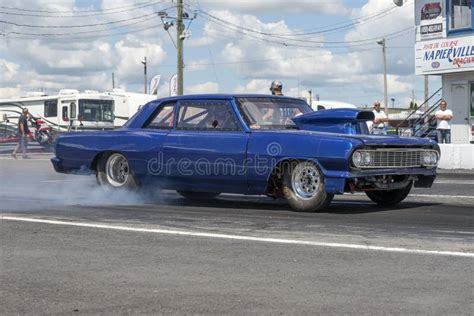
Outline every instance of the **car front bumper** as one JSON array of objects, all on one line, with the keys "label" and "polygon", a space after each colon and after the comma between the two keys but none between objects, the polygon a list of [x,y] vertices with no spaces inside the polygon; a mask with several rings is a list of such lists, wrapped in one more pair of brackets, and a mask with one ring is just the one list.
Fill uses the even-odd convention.
[{"label": "car front bumper", "polygon": [[[339,172],[329,171],[325,173],[325,185],[326,191],[330,193],[341,194],[347,191],[347,183],[356,183],[359,181],[373,181],[376,179],[382,179],[386,177],[390,178],[398,176],[406,176],[410,181],[414,181],[414,187],[431,187],[436,177],[436,168],[388,168],[386,169],[354,170],[343,172]],[[391,186],[393,187],[388,186],[389,189],[397,189],[396,185]]]}]

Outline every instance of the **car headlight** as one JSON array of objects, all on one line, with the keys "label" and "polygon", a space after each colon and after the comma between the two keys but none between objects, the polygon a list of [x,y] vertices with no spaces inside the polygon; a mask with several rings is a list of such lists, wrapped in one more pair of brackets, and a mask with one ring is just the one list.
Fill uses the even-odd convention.
[{"label": "car headlight", "polygon": [[355,151],[352,156],[352,161],[354,165],[354,166],[359,167],[362,165],[362,156],[361,152],[357,151]]},{"label": "car headlight", "polygon": [[438,161],[438,156],[437,152],[433,151],[425,151],[422,158],[423,160],[423,165],[436,165]]},{"label": "car headlight", "polygon": [[422,160],[423,158],[423,165],[430,165],[431,163],[431,157],[430,152],[424,152],[423,155]]},{"label": "car headlight", "polygon": [[353,165],[357,167],[368,166],[371,164],[373,160],[372,157],[371,153],[369,151],[359,150],[358,150],[353,153],[352,158]]},{"label": "car headlight", "polygon": [[432,159],[432,164],[435,165],[438,163],[439,157],[437,152],[436,151],[432,151],[431,153]]},{"label": "car headlight", "polygon": [[370,152],[362,152],[362,162],[365,166],[369,166],[371,164],[372,160],[372,158]]}]

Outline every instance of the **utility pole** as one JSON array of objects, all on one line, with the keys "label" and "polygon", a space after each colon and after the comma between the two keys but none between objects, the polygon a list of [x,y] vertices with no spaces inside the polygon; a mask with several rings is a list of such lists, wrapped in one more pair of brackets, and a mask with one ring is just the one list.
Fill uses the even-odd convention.
[{"label": "utility pole", "polygon": [[184,30],[183,15],[183,0],[177,0],[177,15],[176,19],[177,27],[177,95],[183,95],[183,70],[184,66],[183,57],[183,42],[185,38],[184,33],[183,35]]},{"label": "utility pole", "polygon": [[114,72],[112,72],[112,88],[115,89],[115,81]]},{"label": "utility pole", "polygon": [[147,60],[146,56],[145,56],[143,61],[141,62],[144,66],[144,93],[147,94]]},{"label": "utility pole", "polygon": [[308,91],[309,95],[309,105],[312,106],[312,90],[310,90]]},{"label": "utility pole", "polygon": [[428,107],[426,100],[428,100],[429,96],[429,88],[428,75],[425,75],[424,78],[424,111],[427,111]]},{"label": "utility pole", "polygon": [[382,45],[383,58],[384,74],[384,109],[387,114],[388,114],[388,101],[387,82],[387,71],[386,52],[386,42],[385,38],[381,39],[383,40],[377,41],[377,44]]}]

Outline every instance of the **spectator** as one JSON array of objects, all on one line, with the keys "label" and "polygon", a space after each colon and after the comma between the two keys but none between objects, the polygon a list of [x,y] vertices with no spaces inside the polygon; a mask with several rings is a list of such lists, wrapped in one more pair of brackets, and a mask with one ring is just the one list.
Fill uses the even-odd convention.
[{"label": "spectator", "polygon": [[282,82],[281,82],[277,80],[273,80],[271,84],[270,90],[272,94],[272,95],[283,96],[282,89]]},{"label": "spectator", "polygon": [[447,103],[444,99],[440,103],[440,110],[436,111],[435,116],[437,120],[437,124],[436,126],[438,143],[443,143],[443,142],[447,144],[451,143],[451,127],[450,122],[453,118],[453,114],[451,110],[447,109]]},{"label": "spectator", "polygon": [[24,108],[18,122],[18,128],[19,142],[18,144],[12,153],[13,158],[17,159],[17,155],[16,157],[17,152],[21,149],[23,154],[23,159],[27,159],[31,158],[25,153],[27,153],[28,137],[29,132],[28,123],[29,118],[28,109]]},{"label": "spectator", "polygon": [[382,109],[381,111],[381,106],[379,101],[374,101],[373,106],[374,120],[372,124],[372,134],[385,135],[387,135],[386,128],[386,122],[388,122],[388,118],[384,111]]}]

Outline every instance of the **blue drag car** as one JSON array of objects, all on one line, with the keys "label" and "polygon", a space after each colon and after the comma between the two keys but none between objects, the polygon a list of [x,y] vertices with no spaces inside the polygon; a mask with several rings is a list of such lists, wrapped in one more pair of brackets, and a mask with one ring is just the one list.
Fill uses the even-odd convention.
[{"label": "blue drag car", "polygon": [[68,133],[60,136],[55,145],[55,156],[52,160],[55,170],[64,173],[90,172],[95,174],[99,183],[107,188],[135,190],[143,186],[177,190],[184,197],[196,199],[213,198],[221,193],[262,194],[278,198],[285,198],[293,209],[299,211],[317,211],[329,205],[335,195],[347,192],[364,191],[370,199],[380,205],[394,205],[406,198],[412,187],[430,187],[436,176],[436,169],[439,158],[439,146],[434,142],[426,139],[368,135],[366,121],[374,119],[372,112],[354,109],[339,109],[314,112],[307,103],[300,99],[262,95],[199,95],[174,97],[152,101],[144,106],[120,129],[112,131]]}]

